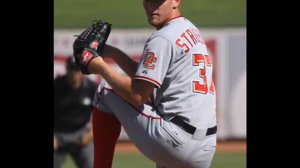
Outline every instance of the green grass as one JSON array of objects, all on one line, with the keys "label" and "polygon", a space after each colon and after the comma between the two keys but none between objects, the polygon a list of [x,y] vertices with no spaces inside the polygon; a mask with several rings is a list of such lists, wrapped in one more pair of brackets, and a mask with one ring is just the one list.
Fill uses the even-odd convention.
[{"label": "green grass", "polygon": [[[147,159],[147,158],[140,154],[130,153],[116,153],[113,163],[113,168],[155,168],[155,163]],[[216,153],[215,157],[212,163],[211,168],[246,168],[246,153],[236,152],[229,153],[225,153],[221,152],[223,153]],[[63,168],[76,168],[72,160],[71,160],[69,156]]]},{"label": "green grass", "polygon": [[113,163],[113,168],[155,168],[155,163],[151,161],[144,156],[140,154],[130,153],[117,153],[115,156]]},{"label": "green grass", "polygon": [[[143,0],[66,0],[54,0],[54,28],[83,28],[91,24],[92,20],[100,18],[113,24],[114,27],[120,28],[143,27],[149,27],[146,18],[142,4]],[[196,24],[196,26],[207,27],[246,27],[246,0],[183,0],[181,7],[182,15],[188,18]]]},{"label": "green grass", "polygon": [[215,157],[212,163],[211,168],[246,168],[246,153],[236,152],[233,152],[229,153],[216,153]]}]

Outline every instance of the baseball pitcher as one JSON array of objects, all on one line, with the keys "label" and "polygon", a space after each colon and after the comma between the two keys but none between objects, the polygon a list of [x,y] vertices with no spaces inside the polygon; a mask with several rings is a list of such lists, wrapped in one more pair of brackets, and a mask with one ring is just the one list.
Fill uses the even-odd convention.
[{"label": "baseball pitcher", "polygon": [[[156,30],[149,38],[144,47],[143,53],[139,62],[135,62],[126,54],[119,49],[109,45],[104,45],[110,31],[110,24],[103,22],[96,23],[89,29],[81,34],[74,42],[74,57],[82,68],[82,72],[86,74],[100,74],[105,80],[100,83],[94,99],[93,122],[94,148],[94,168],[111,168],[115,144],[120,133],[121,124],[124,128],[129,137],[144,155],[156,163],[158,168],[208,168],[212,161],[216,147],[216,96],[214,84],[212,79],[213,63],[208,54],[206,45],[200,32],[195,25],[181,15],[179,7],[182,0],[144,0],[143,5],[150,25],[154,26]],[[122,75],[113,70],[102,58],[113,58],[119,66],[126,72],[128,76]]]}]

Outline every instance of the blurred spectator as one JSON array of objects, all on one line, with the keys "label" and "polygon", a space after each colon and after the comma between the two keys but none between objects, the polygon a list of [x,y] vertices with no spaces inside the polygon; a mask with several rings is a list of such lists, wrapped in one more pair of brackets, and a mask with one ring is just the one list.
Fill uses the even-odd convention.
[{"label": "blurred spectator", "polygon": [[76,66],[74,60],[71,56],[67,61],[66,71],[67,71],[66,75],[59,77],[54,80],[54,168],[61,168],[68,154],[71,156],[78,168],[92,168],[93,158],[93,138],[91,120],[92,103],[97,84],[81,74],[80,68]]}]

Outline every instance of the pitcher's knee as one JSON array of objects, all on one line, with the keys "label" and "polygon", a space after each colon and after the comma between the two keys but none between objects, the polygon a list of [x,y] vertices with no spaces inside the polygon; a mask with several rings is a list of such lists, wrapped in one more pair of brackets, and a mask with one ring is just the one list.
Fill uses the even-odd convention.
[{"label": "pitcher's knee", "polygon": [[104,80],[102,80],[99,84],[97,89],[99,93],[104,87],[106,86],[104,85],[108,85],[106,81]]},{"label": "pitcher's knee", "polygon": [[109,84],[104,80],[102,80],[98,86],[96,96],[96,103],[97,105],[109,107],[110,102],[114,102],[116,96],[117,96]]},{"label": "pitcher's knee", "polygon": [[102,80],[98,86],[97,91],[98,95],[101,94],[99,95],[104,95],[111,91],[112,91],[112,89],[110,85],[104,80]]}]

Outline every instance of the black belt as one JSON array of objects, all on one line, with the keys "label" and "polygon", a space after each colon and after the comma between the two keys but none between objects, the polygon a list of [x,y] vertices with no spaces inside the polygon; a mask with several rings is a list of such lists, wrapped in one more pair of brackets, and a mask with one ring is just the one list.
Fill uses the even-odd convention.
[{"label": "black belt", "polygon": [[[193,135],[195,133],[196,129],[197,128],[189,124],[183,120],[182,119],[182,118],[175,116],[177,117],[172,118],[170,121],[182,129],[189,133]],[[217,132],[217,126],[213,126],[215,127],[211,127],[207,129],[206,136],[214,134]]]}]

